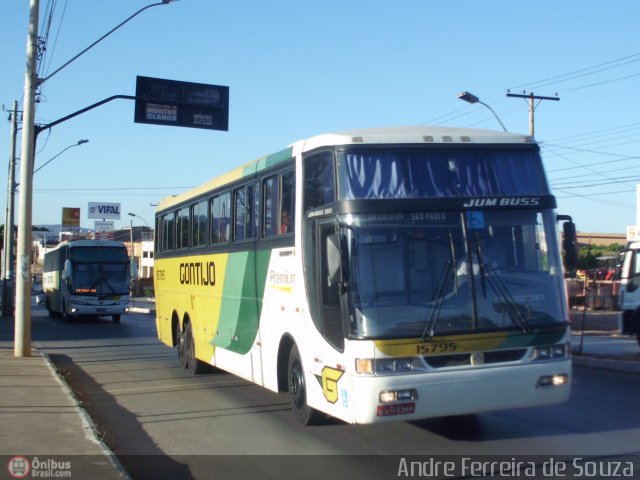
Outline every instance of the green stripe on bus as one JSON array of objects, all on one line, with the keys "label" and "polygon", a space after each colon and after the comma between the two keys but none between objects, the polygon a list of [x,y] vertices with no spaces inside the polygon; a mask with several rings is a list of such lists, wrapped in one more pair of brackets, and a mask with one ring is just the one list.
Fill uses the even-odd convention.
[{"label": "green stripe on bus", "polygon": [[293,147],[289,147],[280,151],[260,158],[246,167],[243,172],[243,176],[247,176],[255,173],[290,159],[293,157]]},{"label": "green stripe on bus", "polygon": [[241,354],[246,354],[252,347],[257,334],[261,312],[268,265],[271,251],[261,251],[259,252],[243,252],[230,254],[226,268],[222,303],[217,331],[212,343],[216,346]]}]

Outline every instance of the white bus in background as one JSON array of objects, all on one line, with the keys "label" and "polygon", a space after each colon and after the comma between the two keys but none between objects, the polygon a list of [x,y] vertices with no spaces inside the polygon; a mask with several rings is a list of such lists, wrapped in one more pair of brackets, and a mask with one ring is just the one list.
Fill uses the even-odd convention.
[{"label": "white bus in background", "polygon": [[43,274],[43,286],[45,298],[45,305],[51,317],[111,316],[114,323],[119,323],[122,314],[127,313],[129,305],[129,290],[130,284],[128,251],[124,243],[115,241],[85,240],[63,242],[45,254]]},{"label": "white bus in background", "polygon": [[623,334],[636,335],[640,344],[640,241],[632,241],[627,244],[627,248],[622,255],[621,282],[619,292],[619,306],[623,313],[623,326],[622,330]]}]

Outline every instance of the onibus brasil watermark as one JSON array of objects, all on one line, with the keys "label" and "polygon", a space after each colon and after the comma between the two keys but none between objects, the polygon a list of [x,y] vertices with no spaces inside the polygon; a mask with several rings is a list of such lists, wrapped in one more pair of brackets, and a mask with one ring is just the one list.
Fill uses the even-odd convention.
[{"label": "onibus brasil watermark", "polygon": [[595,459],[580,457],[569,459],[558,459],[551,457],[541,460],[519,459],[515,457],[491,460],[468,457],[461,457],[455,460],[446,460],[431,458],[425,461],[417,461],[402,457],[399,462],[397,477],[432,478],[481,477],[507,478],[634,478],[634,462],[627,460]]},{"label": "onibus brasil watermark", "polygon": [[65,460],[58,460],[51,458],[40,458],[36,456],[32,458],[21,456],[15,456],[9,459],[7,466],[7,470],[11,477],[19,479],[30,478],[72,478],[71,461]]}]

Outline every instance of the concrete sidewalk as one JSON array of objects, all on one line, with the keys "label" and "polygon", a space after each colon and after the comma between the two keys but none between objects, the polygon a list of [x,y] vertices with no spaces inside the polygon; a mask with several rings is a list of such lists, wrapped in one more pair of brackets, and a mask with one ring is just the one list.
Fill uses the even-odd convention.
[{"label": "concrete sidewalk", "polygon": [[[45,353],[34,349],[31,357],[14,357],[13,346],[3,341],[0,345],[0,468],[16,478],[28,468],[31,472],[26,478],[37,476],[103,479],[129,479],[117,459],[103,443],[99,441],[90,419],[78,404],[70,390],[57,374]],[[6,322],[11,320],[1,319]]]}]

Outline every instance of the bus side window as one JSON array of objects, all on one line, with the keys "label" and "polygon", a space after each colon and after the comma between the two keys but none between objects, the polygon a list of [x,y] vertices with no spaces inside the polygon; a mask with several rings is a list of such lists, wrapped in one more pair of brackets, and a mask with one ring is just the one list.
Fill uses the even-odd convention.
[{"label": "bus side window", "polygon": [[207,205],[206,200],[191,205],[191,246],[194,247],[202,246],[206,244],[207,218]]},{"label": "bus side window", "polygon": [[189,207],[184,207],[176,212],[176,227],[177,231],[176,240],[176,248],[181,249],[188,248],[189,244]]},{"label": "bus side window", "polygon": [[295,171],[289,171],[282,174],[272,176],[264,180],[263,185],[263,209],[262,213],[263,221],[263,237],[269,237],[289,233],[293,233],[295,218],[294,214],[295,202],[295,191],[294,187]]},{"label": "bus side window", "polygon": [[210,241],[212,244],[227,243],[229,240],[230,218],[230,192],[226,192],[210,199]]},{"label": "bus side window", "polygon": [[335,181],[333,163],[333,157],[331,152],[323,152],[306,157],[304,163],[304,212],[317,207],[334,202],[335,192]]},{"label": "bus side window", "polygon": [[263,236],[268,237],[273,236],[278,234],[278,190],[279,176],[273,176],[266,179],[263,184]]},{"label": "bus side window", "polygon": [[173,219],[173,213],[169,213],[162,216],[162,251],[170,251],[174,249],[175,227],[175,223]]},{"label": "bus side window", "polygon": [[290,171],[281,175],[281,196],[280,225],[279,233],[282,234],[294,232],[295,226],[295,217],[294,213],[295,205],[295,190],[294,186],[295,178],[295,171]]}]

